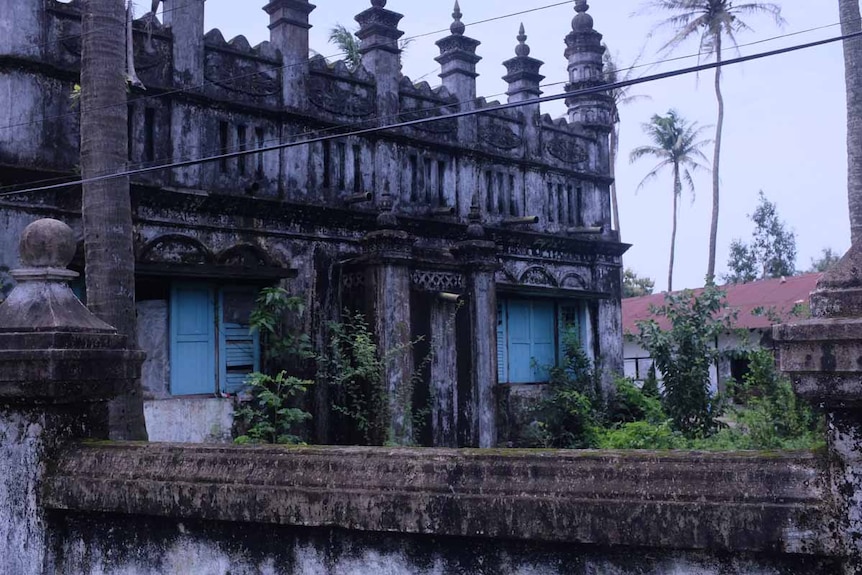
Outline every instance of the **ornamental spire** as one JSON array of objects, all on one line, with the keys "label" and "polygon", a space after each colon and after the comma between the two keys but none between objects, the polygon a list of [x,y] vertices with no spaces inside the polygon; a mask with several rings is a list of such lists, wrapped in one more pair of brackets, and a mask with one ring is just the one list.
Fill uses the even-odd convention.
[{"label": "ornamental spire", "polygon": [[463,36],[466,29],[466,25],[462,21],[462,14],[458,0],[456,0],[454,5],[454,9],[452,14],[453,22],[450,27],[450,30],[453,35],[459,36]]}]

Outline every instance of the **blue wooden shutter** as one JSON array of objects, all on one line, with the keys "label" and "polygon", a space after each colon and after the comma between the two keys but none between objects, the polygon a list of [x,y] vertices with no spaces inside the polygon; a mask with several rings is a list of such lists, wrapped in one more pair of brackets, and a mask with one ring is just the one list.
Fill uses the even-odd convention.
[{"label": "blue wooden shutter", "polygon": [[507,307],[505,299],[497,302],[497,367],[498,383],[504,383],[508,382],[508,359],[507,324],[506,320],[507,318]]},{"label": "blue wooden shutter", "polygon": [[[249,290],[224,288],[220,293],[219,368],[220,391],[227,393],[237,393],[244,387],[248,374],[260,370],[260,345],[258,332],[251,333],[248,316],[254,304],[255,294]],[[236,303],[240,300],[245,300],[245,309],[235,309],[243,305],[226,305],[226,300],[232,300]]]},{"label": "blue wooden shutter", "polygon": [[549,368],[555,365],[556,351],[555,314],[555,307],[553,301],[539,301],[531,302],[530,334],[531,344],[531,352],[530,363],[532,372],[530,382],[545,382],[549,380]]},{"label": "blue wooden shutter", "polygon": [[509,382],[514,383],[527,383],[533,381],[533,371],[531,363],[532,351],[531,326],[531,310],[529,302],[525,300],[510,300],[508,307],[508,334]]},{"label": "blue wooden shutter", "polygon": [[213,290],[209,286],[190,284],[176,284],[172,286],[171,299],[170,331],[171,343],[171,392],[175,395],[212,394],[216,391],[215,379],[216,375],[215,352],[216,345],[214,324],[215,320],[215,310]]}]

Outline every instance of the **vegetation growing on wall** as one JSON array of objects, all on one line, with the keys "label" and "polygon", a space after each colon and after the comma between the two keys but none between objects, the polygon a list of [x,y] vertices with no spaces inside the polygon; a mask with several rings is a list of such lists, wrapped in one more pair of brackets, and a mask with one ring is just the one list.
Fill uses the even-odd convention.
[{"label": "vegetation growing on wall", "polygon": [[234,413],[235,426],[239,432],[234,440],[238,443],[266,443],[295,444],[302,443],[302,424],[310,419],[311,415],[300,407],[302,398],[312,382],[288,374],[288,369],[312,358],[308,335],[284,328],[283,317],[288,312],[301,317],[304,310],[301,298],[291,296],[282,288],[265,288],[260,294],[250,318],[251,329],[257,331],[260,335],[263,351],[263,371],[252,373],[247,380],[249,398]]},{"label": "vegetation growing on wall", "polygon": [[549,392],[536,409],[534,421],[523,439],[526,445],[538,447],[628,449],[694,449],[717,450],[750,449],[805,449],[822,444],[822,420],[796,396],[789,381],[778,372],[771,352],[759,349],[741,352],[749,362],[749,372],[740,383],[729,382],[731,394],[725,398],[712,393],[709,387],[709,369],[715,359],[714,335],[732,328],[733,315],[727,312],[723,292],[711,285],[699,296],[687,293],[666,296],[666,303],[655,312],[671,321],[671,328],[662,332],[654,320],[641,325],[642,342],[655,360],[663,379],[660,384],[653,369],[640,389],[628,379],[617,379],[615,395],[607,399],[600,394],[601,373],[584,354],[574,333],[565,336],[564,359],[561,366],[551,369]]}]

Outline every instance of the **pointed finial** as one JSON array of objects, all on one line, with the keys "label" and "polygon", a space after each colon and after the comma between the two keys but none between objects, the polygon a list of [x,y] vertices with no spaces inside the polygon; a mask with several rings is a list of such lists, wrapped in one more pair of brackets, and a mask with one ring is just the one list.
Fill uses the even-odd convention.
[{"label": "pointed finial", "polygon": [[576,2],[575,11],[579,13],[584,13],[588,11],[589,7],[587,0],[576,0]]},{"label": "pointed finial", "polygon": [[376,8],[383,8],[387,5],[387,0],[371,0],[371,5]]},{"label": "pointed finial", "polygon": [[460,36],[464,34],[466,27],[461,20],[463,15],[462,14],[458,0],[456,0],[454,6],[454,10],[452,16],[454,20],[450,28],[451,34]]},{"label": "pointed finial", "polygon": [[519,43],[515,50],[516,55],[520,57],[524,57],[529,56],[531,49],[526,43],[527,37],[523,23],[521,23],[517,39]]}]

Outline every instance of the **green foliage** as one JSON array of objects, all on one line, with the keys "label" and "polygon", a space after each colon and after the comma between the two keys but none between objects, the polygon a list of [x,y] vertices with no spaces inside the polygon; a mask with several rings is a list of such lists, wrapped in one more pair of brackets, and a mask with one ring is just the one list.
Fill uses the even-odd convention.
[{"label": "green foliage", "polygon": [[730,273],[724,277],[729,283],[742,283],[759,278],[778,278],[784,276],[791,276],[796,273],[795,264],[797,251],[795,233],[787,228],[786,224],[779,217],[776,204],[768,200],[761,190],[759,196],[759,203],[753,214],[748,216],[755,225],[751,241],[748,245],[740,240],[733,240],[728,266]]},{"label": "green foliage", "polygon": [[807,273],[822,273],[827,271],[840,261],[842,255],[833,251],[831,247],[821,249],[821,255],[818,259],[812,258],[811,263]]},{"label": "green foliage", "polygon": [[757,350],[748,353],[749,370],[741,382],[735,386],[735,393],[743,402],[742,406],[733,409],[732,418],[745,433],[754,447],[760,449],[787,448],[788,444],[811,443],[817,429],[818,419],[810,408],[796,397],[789,380],[777,371],[774,358],[770,352],[765,350]]},{"label": "green foliage", "polygon": [[[307,389],[314,382],[288,375],[284,369],[279,369],[274,376],[264,372],[251,373],[246,381],[250,397],[234,413],[235,428],[243,431],[234,440],[239,444],[262,443],[298,444],[302,442],[298,432],[302,424],[311,418],[310,414],[298,407]],[[284,328],[285,314],[292,313],[300,319],[303,312],[302,299],[290,296],[284,288],[264,288],[260,293],[250,317],[251,330],[259,332],[263,348],[265,369],[272,370],[275,365],[291,364],[295,368],[312,357],[308,335]]]},{"label": "green foliage", "polygon": [[274,377],[259,372],[251,374],[247,381],[252,399],[244,403],[235,412],[234,417],[240,427],[246,430],[234,439],[237,444],[263,443],[286,444],[302,444],[302,440],[296,431],[300,425],[312,417],[309,413],[297,407],[292,407],[292,401],[304,395],[311,382],[287,375],[286,371],[281,371]]},{"label": "green foliage", "polygon": [[599,447],[603,449],[679,449],[685,447],[685,439],[678,433],[673,430],[668,421],[657,423],[645,421],[637,421],[624,424],[618,427],[603,430],[599,438]]},{"label": "green foliage", "polygon": [[630,268],[626,268],[623,274],[623,298],[639,297],[641,296],[650,295],[654,292],[655,282],[651,278],[638,276],[636,272]]},{"label": "green foliage", "polygon": [[729,273],[724,276],[726,282],[735,284],[742,283],[747,283],[756,280],[758,276],[758,265],[756,257],[754,253],[747,244],[738,239],[734,239],[731,244],[728,265]]},{"label": "green foliage", "polygon": [[718,335],[732,328],[733,316],[726,311],[725,293],[710,283],[698,296],[687,290],[676,294],[670,293],[666,295],[664,305],[653,310],[654,315],[667,318],[670,325],[669,330],[662,330],[654,319],[638,322],[639,333],[638,340],[654,360],[655,366],[663,375],[663,407],[673,422],[673,426],[688,438],[707,437],[717,430],[722,409],[720,400],[711,392],[709,372],[719,353],[715,348],[715,341]]},{"label": "green foliage", "polygon": [[329,341],[327,352],[318,358],[319,377],[335,387],[337,395],[332,405],[333,410],[348,419],[360,433],[365,444],[382,445],[388,438],[389,405],[383,380],[385,360],[379,356],[377,344],[364,315],[358,312],[353,313],[345,311],[341,322],[330,322],[329,327]]}]

